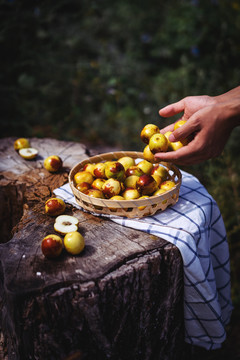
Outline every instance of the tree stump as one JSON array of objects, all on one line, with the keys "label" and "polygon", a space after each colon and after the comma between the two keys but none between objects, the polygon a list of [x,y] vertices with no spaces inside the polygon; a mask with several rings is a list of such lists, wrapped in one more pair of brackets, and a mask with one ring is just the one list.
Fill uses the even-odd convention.
[{"label": "tree stump", "polygon": [[[54,219],[44,214],[44,203],[52,194],[53,190],[67,182],[68,173],[71,167],[88,156],[88,151],[82,144],[48,139],[30,139],[31,145],[39,150],[39,155],[35,160],[29,161],[22,159],[13,149],[14,138],[0,139],[1,189],[0,196],[2,217],[0,248],[0,345],[0,354],[8,360],[47,359],[128,360],[165,360],[180,359],[184,349],[183,300],[183,272],[181,255],[176,247],[163,239],[135,230],[118,225],[103,217],[97,217],[67,205],[66,213],[75,216],[79,219],[79,230],[85,238],[86,246],[83,252],[77,256],[71,256],[65,252],[56,260],[46,259],[41,252],[41,241],[44,236],[54,232],[53,227]],[[58,173],[50,174],[43,167],[43,158],[52,154],[58,155],[63,159],[64,168]]]}]

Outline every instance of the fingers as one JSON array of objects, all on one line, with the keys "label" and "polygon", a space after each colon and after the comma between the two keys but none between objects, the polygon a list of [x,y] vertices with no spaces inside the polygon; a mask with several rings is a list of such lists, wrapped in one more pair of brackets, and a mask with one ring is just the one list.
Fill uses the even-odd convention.
[{"label": "fingers", "polygon": [[165,117],[170,117],[175,115],[183,111],[184,111],[184,99],[183,99],[178,102],[168,105],[165,107],[159,110],[159,115]]},{"label": "fingers", "polygon": [[200,151],[199,147],[195,145],[194,144],[195,140],[191,141],[188,145],[181,148],[179,150],[160,153],[155,154],[155,158],[156,158],[162,161],[171,162],[178,165],[190,165],[194,164],[199,163],[209,158],[207,153],[205,152]]},{"label": "fingers", "polygon": [[198,131],[200,130],[199,124],[194,115],[193,117],[188,120],[187,121],[185,124],[173,131],[171,135],[169,137],[169,141],[174,142],[183,140],[190,137]]},{"label": "fingers", "polygon": [[168,131],[173,131],[174,127],[174,124],[171,124],[165,127],[160,130],[161,133],[164,134]]},{"label": "fingers", "polygon": [[187,164],[189,161],[189,155],[187,159],[186,154],[184,151],[182,151],[183,148],[180,149],[175,151],[166,152],[162,153],[157,153],[155,154],[155,158],[162,161],[169,162],[179,165],[187,165]]},{"label": "fingers", "polygon": [[169,137],[169,141],[174,142],[183,140],[187,138],[192,138],[195,133],[200,130],[200,124],[198,120],[197,113],[187,120],[187,122],[175,130],[174,129],[174,123],[171,124],[160,130],[160,132],[164,134],[168,131],[171,131],[172,133]]}]

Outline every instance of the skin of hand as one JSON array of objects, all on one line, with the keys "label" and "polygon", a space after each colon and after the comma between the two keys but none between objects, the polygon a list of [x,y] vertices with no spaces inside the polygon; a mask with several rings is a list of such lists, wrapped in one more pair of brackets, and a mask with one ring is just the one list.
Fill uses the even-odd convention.
[{"label": "skin of hand", "polygon": [[240,86],[224,94],[215,97],[211,97],[206,95],[200,96],[190,96],[183,99],[178,102],[169,105],[159,110],[159,114],[163,117],[170,117],[183,112],[183,118],[188,121],[173,132],[174,124],[169,125],[161,130],[161,134],[167,131],[173,131],[169,138],[171,142],[183,140],[188,137],[193,138],[187,145],[177,150],[164,153],[156,153],[155,157],[164,161],[171,162],[182,165],[189,165],[199,163],[212,158],[219,156],[222,152],[227,141],[234,127],[240,125]]}]

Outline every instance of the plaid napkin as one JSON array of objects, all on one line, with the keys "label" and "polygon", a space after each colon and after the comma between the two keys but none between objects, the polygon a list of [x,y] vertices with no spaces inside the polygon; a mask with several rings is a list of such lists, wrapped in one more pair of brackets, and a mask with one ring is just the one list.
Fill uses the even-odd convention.
[{"label": "plaid napkin", "polygon": [[[209,349],[219,348],[226,337],[225,325],[229,322],[232,310],[230,291],[230,276],[229,251],[224,223],[219,209],[216,203],[201,183],[194,176],[182,171],[182,183],[178,202],[164,211],[151,216],[139,219],[130,219],[108,215],[112,221],[122,225],[147,232],[165,239],[177,246],[182,256],[184,268],[184,308],[185,330],[185,342]],[[68,183],[54,191],[55,195],[60,197],[66,202],[81,209],[75,200]]]}]

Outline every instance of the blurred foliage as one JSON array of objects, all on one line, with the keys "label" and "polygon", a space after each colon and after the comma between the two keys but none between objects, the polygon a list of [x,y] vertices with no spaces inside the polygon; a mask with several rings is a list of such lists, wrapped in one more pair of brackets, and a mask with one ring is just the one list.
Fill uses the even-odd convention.
[{"label": "blurred foliage", "polygon": [[[103,0],[61,0],[54,2],[36,0],[34,1],[0,0],[0,46],[1,50],[0,65],[1,136],[52,137],[60,139],[79,141],[94,145],[105,144],[128,150],[142,150],[143,146],[138,138],[141,130],[146,123],[155,123],[162,127],[176,119],[165,120],[159,117],[158,109],[185,96],[198,94],[218,95],[238,85],[240,77],[240,0],[195,0],[163,1],[121,0],[114,2]],[[238,153],[239,149],[239,131],[235,130],[221,157],[187,169],[199,178],[216,200],[222,212],[229,238],[232,262],[233,300],[240,303],[240,289],[237,279],[240,274],[239,258],[240,238],[240,186]]]}]

